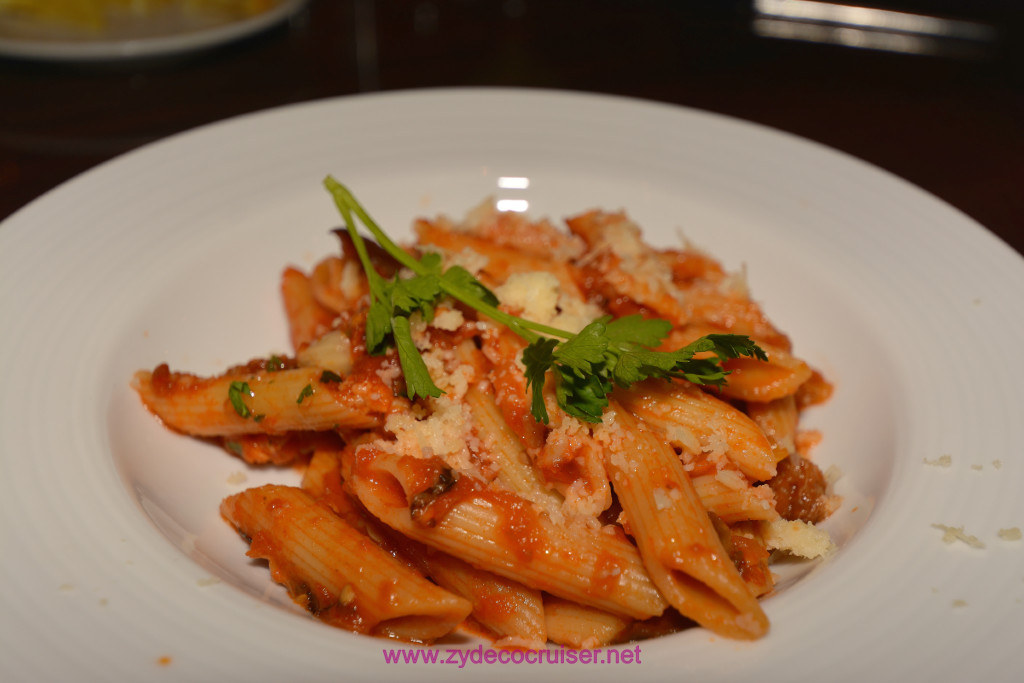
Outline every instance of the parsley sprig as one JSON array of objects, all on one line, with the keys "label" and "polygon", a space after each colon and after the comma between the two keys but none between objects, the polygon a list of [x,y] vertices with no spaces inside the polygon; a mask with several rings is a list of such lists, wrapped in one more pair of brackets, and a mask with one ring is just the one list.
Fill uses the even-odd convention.
[{"label": "parsley sprig", "polygon": [[[534,418],[545,424],[550,421],[542,393],[548,371],[554,372],[557,404],[570,415],[592,423],[599,423],[612,391],[649,378],[682,378],[696,384],[722,386],[728,373],[720,363],[743,355],[766,360],[765,352],[745,335],[709,334],[675,351],[655,351],[672,329],[671,322],[634,315],[616,319],[608,316],[592,321],[577,334],[531,321],[499,310],[497,297],[468,271],[456,265],[443,270],[441,254],[429,252],[418,259],[393,242],[346,188],[329,175],[323,182],[336,203],[368,279],[371,298],[366,325],[366,346],[370,354],[382,354],[393,344],[397,349],[409,398],[440,396],[442,392],[433,382],[411,334],[410,316],[418,312],[429,323],[439,302],[445,295],[510,328],[528,344],[522,355]],[[359,218],[380,246],[413,275],[386,279],[375,270],[354,219]],[[709,351],[711,356],[694,357]]]}]

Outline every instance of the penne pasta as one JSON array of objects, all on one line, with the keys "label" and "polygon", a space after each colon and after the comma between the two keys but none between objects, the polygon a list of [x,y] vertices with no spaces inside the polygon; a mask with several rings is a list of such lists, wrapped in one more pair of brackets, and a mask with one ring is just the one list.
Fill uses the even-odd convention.
[{"label": "penne pasta", "polygon": [[692,484],[704,508],[715,515],[727,524],[750,520],[763,520],[768,521],[778,519],[779,515],[775,507],[775,499],[771,488],[767,486],[752,486],[743,476],[736,473],[728,477],[721,471],[714,473],[693,477]]},{"label": "penne pasta", "polygon": [[746,407],[746,413],[759,427],[780,454],[780,460],[796,451],[797,428],[799,417],[799,412],[795,395],[790,395],[782,398],[767,402],[749,402]]},{"label": "penne pasta", "polygon": [[273,579],[285,585],[296,600],[323,621],[350,630],[421,642],[430,642],[452,631],[470,612],[471,606],[467,601],[433,584],[397,561],[323,505],[298,488],[267,484],[229,497],[221,504],[221,513],[251,542],[248,556],[268,560]]},{"label": "penne pasta", "polygon": [[391,390],[375,375],[346,378],[339,382],[325,376],[321,368],[298,368],[255,374],[226,375],[204,379],[191,374],[170,372],[165,364],[151,372],[139,371],[134,378],[133,385],[146,407],[171,428],[190,435],[208,437],[263,433],[278,434],[301,430],[321,431],[339,428],[364,429],[377,426],[392,403]]},{"label": "penne pasta", "polygon": [[472,606],[472,617],[490,633],[508,645],[539,647],[547,640],[542,598],[540,592],[501,576],[476,568],[464,561],[436,550],[396,533],[375,519],[343,489],[340,464],[341,449],[320,449],[315,452],[303,477],[302,488],[315,499],[327,505],[355,528],[361,531],[398,561],[426,575],[442,587],[468,600]]},{"label": "penne pasta", "polygon": [[521,647],[535,649],[543,647],[548,638],[543,599],[540,591],[526,586],[521,583],[486,570],[476,568],[467,562],[427,546],[421,546],[423,571],[441,586],[468,600],[472,606],[472,618],[497,638],[496,646]]},{"label": "penne pasta", "polygon": [[779,455],[758,425],[741,411],[691,384],[683,382],[643,382],[619,393],[617,397],[623,407],[635,414],[673,445],[692,454],[704,452],[720,453],[753,481],[764,481],[774,476]]},{"label": "penne pasta", "polygon": [[[461,222],[443,218],[415,222],[416,244],[395,245],[339,183],[325,182],[341,211],[340,252],[317,261],[308,272],[286,266],[279,283],[294,355],[253,360],[206,378],[163,365],[135,373],[132,384],[144,405],[168,428],[218,445],[254,468],[286,466],[302,471],[301,487],[268,484],[225,497],[219,510],[297,603],[326,623],[363,634],[430,643],[459,631],[484,636],[501,648],[602,647],[700,626],[725,637],[748,640],[766,635],[770,624],[757,599],[775,589],[770,563],[785,553],[824,557],[832,543],[819,525],[841,502],[806,452],[821,436],[800,427],[803,410],[828,398],[833,387],[794,353],[792,344],[751,297],[745,281],[696,248],[660,249],[647,244],[627,214],[592,210],[567,219],[568,230],[481,204]],[[700,338],[705,350],[693,357],[675,351]]]},{"label": "penne pasta", "polygon": [[734,292],[725,291],[717,284],[710,286],[702,284],[688,287],[683,290],[687,322],[694,326],[704,328],[714,328],[720,331],[748,335],[759,341],[763,346],[767,345],[788,353],[791,347],[790,339],[774,326],[755,302]]},{"label": "penne pasta", "polygon": [[562,497],[547,487],[540,472],[533,467],[525,450],[504,419],[493,398],[477,386],[472,386],[466,391],[465,400],[470,412],[474,430],[481,443],[482,450],[488,453],[497,473],[497,479],[509,490],[519,496],[548,510],[558,510],[562,504]]},{"label": "penne pasta", "polygon": [[631,623],[630,619],[591,607],[546,594],[543,605],[547,631],[549,639],[556,644],[579,649],[601,647],[612,644],[624,633]]},{"label": "penne pasta", "polygon": [[[767,362],[745,357],[726,360],[722,366],[729,371],[728,382],[718,390],[723,398],[757,402],[768,402],[795,394],[813,375],[812,368],[783,348],[757,340],[760,346],[767,356]],[[717,328],[697,325],[690,325],[672,332],[668,345],[672,348],[680,348],[704,335],[722,331]]]},{"label": "penne pasta", "polygon": [[519,359],[526,345],[523,341],[508,329],[491,325],[487,326],[481,340],[483,353],[489,364],[489,375],[496,405],[501,411],[506,424],[518,438],[526,452],[533,455],[542,447],[546,437],[546,428],[530,414],[530,402],[523,367]]},{"label": "penne pasta", "polygon": [[291,342],[293,350],[298,351],[330,329],[336,316],[333,311],[321,305],[315,296],[310,280],[306,275],[297,269],[288,267],[282,274],[281,285],[282,298],[289,328]]},{"label": "penne pasta", "polygon": [[[688,314],[681,292],[672,280],[671,272],[656,251],[642,241],[639,228],[622,213],[591,211],[567,220],[567,225],[572,232],[583,238],[590,250],[582,260],[580,276],[589,283],[588,293],[605,299],[614,314],[624,315],[646,310],[677,325],[687,322]],[[624,298],[632,304],[623,303]]]},{"label": "penne pasta", "polygon": [[281,434],[244,434],[222,438],[221,442],[227,451],[241,458],[250,465],[268,465],[280,466],[298,463],[322,446],[337,444],[338,438],[336,434],[329,432],[317,432],[300,431]]},{"label": "penne pasta", "polygon": [[481,275],[493,283],[503,283],[511,274],[541,271],[550,272],[554,274],[563,290],[580,294],[571,270],[564,262],[553,260],[549,254],[538,254],[523,250],[517,246],[498,244],[468,233],[448,230],[435,222],[421,220],[416,222],[414,229],[421,243],[457,253],[468,250],[487,259],[481,269]]},{"label": "penne pasta", "polygon": [[668,601],[679,612],[715,632],[732,638],[751,639],[763,636],[769,630],[767,617],[731,562],[709,517],[674,451],[628,411],[612,406],[607,413],[607,423],[599,431],[599,437],[605,445],[613,486],[623,507],[630,529],[651,578]]}]

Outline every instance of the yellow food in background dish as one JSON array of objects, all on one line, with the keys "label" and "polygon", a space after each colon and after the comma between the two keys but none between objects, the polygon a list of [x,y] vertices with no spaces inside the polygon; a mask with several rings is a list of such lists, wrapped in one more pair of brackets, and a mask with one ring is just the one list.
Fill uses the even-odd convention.
[{"label": "yellow food in background dish", "polygon": [[173,11],[182,14],[209,15],[229,19],[239,19],[260,14],[279,4],[280,0],[50,0],[46,2],[35,0],[0,0],[0,18],[26,19],[41,22],[46,22],[89,31],[102,31],[113,18],[146,17],[160,13]]}]

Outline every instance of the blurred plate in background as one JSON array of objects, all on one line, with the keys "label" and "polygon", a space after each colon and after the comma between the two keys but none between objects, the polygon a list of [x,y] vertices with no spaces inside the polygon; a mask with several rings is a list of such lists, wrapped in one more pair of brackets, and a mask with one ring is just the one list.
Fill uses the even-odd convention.
[{"label": "blurred plate in background", "polygon": [[59,2],[39,3],[32,0],[12,0],[0,4],[0,55],[53,61],[116,60],[131,58],[168,56],[216,46],[251,35],[281,22],[301,8],[307,0],[149,0],[141,3],[124,0],[109,0],[86,3],[63,0]]}]

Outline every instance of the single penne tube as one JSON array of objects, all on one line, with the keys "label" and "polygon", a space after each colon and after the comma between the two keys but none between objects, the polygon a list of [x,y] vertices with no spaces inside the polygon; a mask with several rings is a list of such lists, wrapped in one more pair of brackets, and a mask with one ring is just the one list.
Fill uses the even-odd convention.
[{"label": "single penne tube", "polygon": [[296,268],[289,267],[283,271],[280,288],[293,350],[297,352],[331,328],[337,313],[321,305],[314,296],[309,278]]},{"label": "single penne tube", "polygon": [[471,607],[467,601],[443,589],[394,559],[363,534],[345,522],[326,506],[318,503],[307,493],[296,487],[267,485],[229,496],[221,505],[222,515],[251,542],[248,556],[268,560],[273,578],[286,586],[293,598],[326,623],[350,630],[428,643],[449,633],[469,615]]},{"label": "single penne tube", "polygon": [[282,466],[300,462],[307,456],[311,455],[316,449],[336,443],[341,439],[333,432],[320,432],[300,431],[281,434],[245,434],[223,437],[221,441],[225,450],[239,457],[250,465],[267,465]]},{"label": "single penne tube", "polygon": [[704,508],[715,514],[726,524],[749,520],[774,520],[780,518],[774,506],[774,497],[771,489],[767,485],[753,486],[738,472],[721,472],[693,477],[692,483]]},{"label": "single penne tube", "polygon": [[718,284],[703,284],[683,289],[688,323],[695,326],[713,328],[718,331],[750,336],[762,344],[766,344],[783,351],[789,351],[791,347],[790,339],[775,327],[763,312],[759,305],[745,296],[723,290]]},{"label": "single penne tube", "polygon": [[613,303],[626,297],[633,305],[649,310],[677,325],[687,322],[687,312],[681,291],[673,281],[671,269],[656,250],[642,240],[640,228],[621,212],[614,213],[594,210],[567,219],[568,228],[587,243],[588,251],[579,262],[580,268],[577,277],[587,283],[587,291],[599,294],[609,301],[609,306],[620,316],[626,311],[618,308]]},{"label": "single penne tube", "polygon": [[767,402],[748,402],[746,406],[746,413],[761,429],[779,453],[779,460],[796,451],[796,441],[799,416],[796,395],[789,395],[782,398]]},{"label": "single penne tube", "polygon": [[[796,394],[813,374],[813,369],[806,363],[781,346],[770,344],[753,337],[767,356],[766,362],[749,356],[725,360],[721,366],[729,372],[726,384],[717,390],[724,398],[746,401],[766,402]],[[680,348],[709,333],[722,333],[723,329],[712,326],[694,324],[672,330],[664,348]]]},{"label": "single penne tube", "polygon": [[261,433],[275,434],[305,430],[321,431],[342,428],[366,429],[377,426],[392,403],[393,393],[375,373],[364,373],[337,381],[338,375],[326,375],[321,368],[299,368],[248,374],[233,373],[210,378],[170,371],[166,365],[160,365],[153,372],[139,371],[134,375],[133,386],[146,406],[169,427],[187,434],[206,437]]},{"label": "single penne tube", "polygon": [[553,643],[578,649],[601,647],[611,644],[622,634],[631,623],[630,619],[588,606],[549,595],[544,595],[544,613],[548,637]]},{"label": "single penne tube", "polygon": [[419,556],[425,574],[447,590],[468,600],[472,605],[472,615],[475,620],[498,638],[497,646],[510,646],[534,649],[541,648],[548,639],[542,595],[539,590],[529,588],[521,583],[489,571],[477,568],[462,560],[421,544]]},{"label": "single penne tube", "polygon": [[468,249],[486,258],[486,264],[482,266],[481,275],[495,283],[503,283],[511,274],[539,271],[549,272],[555,275],[563,292],[571,293],[578,297],[581,293],[570,269],[565,262],[553,259],[549,256],[543,256],[509,246],[502,246],[469,233],[450,230],[435,222],[421,220],[416,222],[414,228],[421,244],[435,246],[450,252],[459,252]]},{"label": "single penne tube", "polygon": [[606,459],[613,486],[625,514],[628,526],[654,583],[672,606],[682,614],[714,632],[731,638],[752,639],[762,637],[768,631],[768,621],[757,600],[747,587],[726,551],[677,454],[663,439],[627,411],[612,403],[604,414],[605,424],[595,432],[606,446]]},{"label": "single penne tube", "polygon": [[475,434],[479,440],[482,448],[491,458],[497,472],[497,479],[514,493],[547,509],[556,510],[561,506],[562,498],[559,494],[549,489],[540,475],[532,465],[522,444],[505,421],[492,395],[487,393],[478,385],[471,385],[464,396],[464,400],[472,416]]},{"label": "single penne tube", "polygon": [[728,371],[728,383],[721,388],[722,395],[727,398],[748,401],[770,401],[795,394],[811,375],[813,371],[805,362],[786,352],[761,344],[762,348],[769,358],[767,362],[747,357],[730,359],[722,363],[723,368]]},{"label": "single penne tube", "polygon": [[580,256],[584,247],[582,241],[551,223],[546,219],[531,219],[519,212],[498,210],[492,198],[488,198],[469,212],[461,222],[455,223],[443,217],[431,221],[440,228],[471,234],[495,245],[512,247],[520,251],[546,258],[567,261]]},{"label": "single penne tube", "polygon": [[527,343],[505,327],[485,323],[486,327],[482,339],[482,353],[489,363],[489,375],[496,404],[499,408],[507,425],[517,436],[527,453],[532,455],[544,444],[546,432],[545,426],[531,415],[530,397],[523,366],[519,359]]},{"label": "single penne tube", "polygon": [[313,453],[302,475],[301,488],[315,499],[320,499],[335,492],[343,493],[340,475],[340,459],[341,448],[317,448]]},{"label": "single penne tube", "polygon": [[663,249],[659,251],[659,258],[667,265],[671,272],[673,282],[684,290],[696,282],[704,282],[716,285],[726,279],[727,274],[717,259],[692,246],[688,246],[681,249]]},{"label": "single penne tube", "polygon": [[319,305],[337,315],[348,315],[357,310],[361,300],[369,291],[368,283],[357,260],[330,256],[317,263],[309,277],[311,295]]},{"label": "single penne tube", "polygon": [[370,445],[357,450],[344,465],[347,483],[370,513],[400,533],[486,570],[551,594],[626,616],[644,618],[662,613],[667,605],[649,578],[637,551],[619,529],[553,520],[544,510],[500,486],[465,475],[456,478],[441,460],[398,455]]},{"label": "single penne tube", "polygon": [[743,521],[728,525],[712,515],[712,521],[726,550],[747,586],[753,595],[760,597],[771,591],[774,586],[775,578],[768,566],[771,555],[764,537],[765,530],[776,524],[756,521]]},{"label": "single penne tube", "polygon": [[645,381],[615,394],[621,405],[663,436],[667,442],[690,452],[723,450],[725,456],[753,481],[764,481],[774,476],[779,455],[758,425],[740,410],[687,382]]},{"label": "single penne tube", "polygon": [[603,448],[593,439],[589,425],[567,414],[558,406],[553,384],[548,382],[544,390],[544,397],[549,416],[548,432],[543,446],[533,458],[533,463],[545,480],[565,498],[567,508],[577,514],[597,516],[612,505],[612,493],[604,463]]}]

